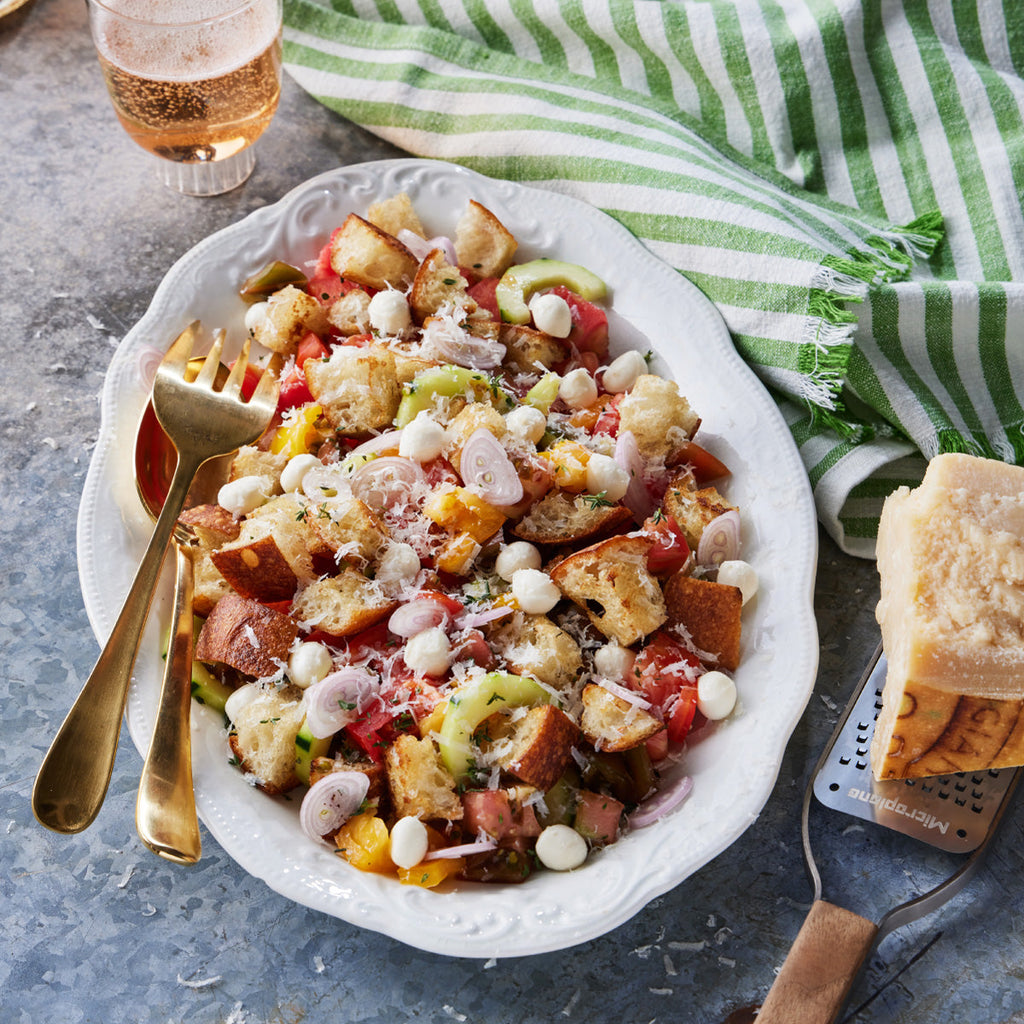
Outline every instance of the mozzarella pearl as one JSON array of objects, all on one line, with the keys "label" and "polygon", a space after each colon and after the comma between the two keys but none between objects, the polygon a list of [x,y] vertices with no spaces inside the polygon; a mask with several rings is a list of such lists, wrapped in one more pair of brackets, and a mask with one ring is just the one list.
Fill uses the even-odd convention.
[{"label": "mozzarella pearl", "polygon": [[596,401],[598,396],[597,386],[591,374],[582,366],[565,375],[560,383],[558,395],[570,408],[579,409],[588,407]]},{"label": "mozzarella pearl", "polygon": [[381,557],[375,579],[382,584],[398,586],[412,581],[420,571],[421,567],[420,558],[412,546],[403,542],[392,542]]},{"label": "mozzarella pearl", "polygon": [[267,317],[268,303],[265,301],[252,304],[248,307],[245,314],[244,323],[246,330],[250,335],[254,335],[258,329],[260,329],[266,321]]},{"label": "mozzarella pearl", "polygon": [[219,490],[217,500],[219,505],[238,517],[244,516],[269,501],[270,482],[267,477],[250,475],[238,478],[223,485]]},{"label": "mozzarella pearl", "polygon": [[619,501],[627,492],[630,482],[629,473],[610,456],[594,452],[587,461],[587,490],[592,494],[603,494],[610,501]]},{"label": "mozzarella pearl", "polygon": [[447,443],[448,437],[445,428],[431,417],[426,411],[422,411],[403,428],[399,442],[399,455],[422,464],[439,456]]},{"label": "mozzarella pearl", "polygon": [[719,583],[735,586],[741,591],[743,604],[747,603],[757,592],[759,583],[756,572],[750,564],[739,559],[723,561],[719,567],[717,577]]},{"label": "mozzarella pearl", "polygon": [[555,337],[564,338],[568,336],[572,328],[572,317],[570,307],[564,298],[553,293],[534,294],[529,302],[529,308],[532,315],[534,324],[537,329]]},{"label": "mozzarella pearl", "polygon": [[715,670],[704,673],[698,680],[698,709],[707,720],[716,721],[727,717],[734,709],[737,697],[735,684],[729,676],[722,672]]},{"label": "mozzarella pearl", "polygon": [[531,543],[524,541],[515,541],[503,547],[496,558],[495,569],[499,577],[510,583],[516,571],[523,569],[539,569],[542,563],[540,551]]},{"label": "mozzarella pearl", "polygon": [[630,390],[635,384],[638,378],[648,372],[646,360],[640,352],[631,350],[616,358],[603,373],[602,380],[602,385],[608,393],[620,393]]},{"label": "mozzarella pearl", "polygon": [[330,653],[324,645],[313,642],[302,642],[290,654],[287,667],[287,673],[291,682],[298,687],[305,689],[324,678],[330,673],[333,667],[333,661]]},{"label": "mozzarella pearl", "polygon": [[314,455],[308,453],[304,453],[292,457],[284,468],[281,474],[280,482],[283,492],[294,492],[300,490],[304,478],[311,468],[322,465],[321,461]]},{"label": "mozzarella pearl", "polygon": [[582,865],[587,857],[587,845],[585,839],[574,829],[564,824],[556,824],[544,828],[536,842],[536,854],[541,863],[550,870],[563,871],[571,870]]},{"label": "mozzarella pearl", "polygon": [[450,665],[451,655],[451,644],[443,628],[437,626],[424,630],[408,640],[403,655],[403,659],[408,667],[415,673],[436,677],[444,675]]},{"label": "mozzarella pearl", "polygon": [[531,406],[523,405],[515,408],[504,417],[506,429],[515,438],[536,444],[541,440],[547,428],[547,419],[543,412]]},{"label": "mozzarella pearl", "polygon": [[392,828],[390,835],[390,858],[398,868],[411,869],[421,862],[428,851],[429,841],[426,827],[420,819],[412,816],[406,816],[399,819]]},{"label": "mozzarella pearl", "polygon": [[402,293],[388,289],[376,293],[371,299],[368,306],[368,315],[371,327],[383,335],[398,335],[410,325],[411,320],[408,302]]},{"label": "mozzarella pearl", "polygon": [[634,653],[630,649],[610,642],[597,649],[594,655],[594,665],[598,674],[607,679],[614,681],[624,680],[632,673],[635,657]]},{"label": "mozzarella pearl", "polygon": [[535,568],[520,568],[513,573],[510,581],[513,595],[521,609],[528,614],[546,614],[562,599],[560,590],[547,574]]},{"label": "mozzarella pearl", "polygon": [[242,710],[260,696],[261,692],[258,686],[252,683],[247,683],[235,690],[226,698],[224,711],[229,721],[235,721]]}]

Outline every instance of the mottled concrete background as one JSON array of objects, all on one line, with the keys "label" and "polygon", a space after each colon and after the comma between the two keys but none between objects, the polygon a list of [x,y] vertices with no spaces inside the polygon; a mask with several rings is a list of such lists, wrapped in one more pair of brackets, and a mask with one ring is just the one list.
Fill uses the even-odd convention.
[{"label": "mottled concrete background", "polygon": [[[3,1024],[168,1022],[196,1024],[293,1024],[306,1021],[638,1024],[721,1021],[763,998],[809,906],[811,893],[803,869],[798,818],[806,779],[875,641],[872,610],[878,592],[873,565],[846,558],[822,537],[817,599],[822,661],[818,688],[789,746],[775,791],[761,816],[735,845],[689,880],[605,937],[561,953],[499,962],[457,960],[426,954],[288,902],[239,869],[204,830],[204,857],[187,870],[157,860],[136,839],[133,817],[140,758],[124,734],[107,802],[94,826],[76,838],[53,835],[33,822],[29,793],[39,761],[99,652],[80,600],[75,548],[76,509],[99,422],[97,399],[107,362],[172,263],[201,238],[275,199],[308,177],[338,165],[402,154],[346,123],[287,82],[282,107],[260,147],[256,174],[241,190],[210,201],[175,196],[155,183],[142,152],[116,126],[93,55],[82,0],[36,0],[0,22],[0,343],[2,354],[0,497],[0,671],[2,788],[0,798],[0,1015]],[[1024,1020],[1021,813],[1015,813],[970,889],[937,914],[888,938],[853,994],[860,1024],[994,1024]],[[814,836],[828,896],[871,917],[937,880],[948,862],[919,846],[901,845],[846,818],[823,811]]]}]

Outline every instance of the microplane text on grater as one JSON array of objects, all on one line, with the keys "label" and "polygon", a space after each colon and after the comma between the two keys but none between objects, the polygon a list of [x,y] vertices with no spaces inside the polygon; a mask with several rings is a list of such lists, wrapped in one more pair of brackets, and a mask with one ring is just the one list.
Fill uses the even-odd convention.
[{"label": "microplane text on grater", "polygon": [[891,829],[953,853],[970,853],[984,841],[992,820],[1014,775],[1014,770],[971,772],[913,780],[875,781],[870,767],[870,748],[875,722],[879,714],[886,672],[886,658],[880,653],[867,675],[827,757],[814,778],[813,791],[819,802],[830,808]]}]

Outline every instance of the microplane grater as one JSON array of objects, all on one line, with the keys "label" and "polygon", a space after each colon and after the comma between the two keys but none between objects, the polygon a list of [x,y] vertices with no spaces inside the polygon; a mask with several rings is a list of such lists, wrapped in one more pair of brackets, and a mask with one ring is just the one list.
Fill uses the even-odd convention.
[{"label": "microplane grater", "polygon": [[939,849],[956,853],[968,853],[980,846],[990,831],[991,823],[1016,775],[1015,769],[988,770],[910,780],[875,781],[868,756],[875,723],[879,713],[886,672],[886,659],[878,648],[837,729],[834,740],[813,780],[814,796],[826,806],[919,839]]}]

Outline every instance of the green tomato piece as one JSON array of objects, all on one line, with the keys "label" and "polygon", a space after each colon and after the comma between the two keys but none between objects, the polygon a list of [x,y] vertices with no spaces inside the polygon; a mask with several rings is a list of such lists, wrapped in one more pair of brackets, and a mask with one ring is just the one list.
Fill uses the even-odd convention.
[{"label": "green tomato piece", "polygon": [[498,672],[491,672],[464,686],[452,698],[445,713],[440,731],[439,747],[444,764],[456,779],[462,779],[469,773],[473,759],[472,736],[484,720],[502,709],[520,706],[533,706],[549,702],[551,695],[535,681],[527,677]]},{"label": "green tomato piece", "polygon": [[533,407],[548,416],[551,406],[557,397],[561,381],[561,377],[557,373],[548,372],[523,396],[523,404]]},{"label": "green tomato piece", "polygon": [[306,275],[296,267],[281,261],[272,261],[245,280],[239,292],[240,297],[247,303],[252,304],[262,301],[278,290],[290,284],[302,287],[309,281]]},{"label": "green tomato piece", "polygon": [[321,738],[314,737],[308,728],[304,719],[295,739],[295,768],[297,776],[303,784],[309,785],[312,762],[317,758],[327,755],[331,741],[331,737]]},{"label": "green tomato piece", "polygon": [[503,321],[519,324],[529,323],[531,316],[527,303],[531,294],[538,290],[562,285],[587,301],[599,301],[605,297],[607,290],[605,283],[593,273],[582,266],[552,259],[539,259],[513,266],[506,270],[496,288],[495,297]]},{"label": "green tomato piece", "polygon": [[407,425],[422,411],[433,410],[436,398],[449,398],[467,394],[475,401],[490,400],[495,407],[504,412],[512,408],[514,403],[510,395],[483,372],[449,364],[423,370],[409,383],[403,386],[403,394],[394,421],[396,427],[401,428]]}]

